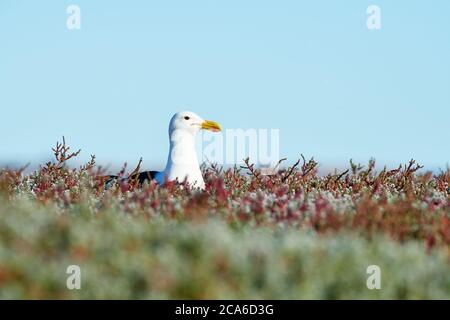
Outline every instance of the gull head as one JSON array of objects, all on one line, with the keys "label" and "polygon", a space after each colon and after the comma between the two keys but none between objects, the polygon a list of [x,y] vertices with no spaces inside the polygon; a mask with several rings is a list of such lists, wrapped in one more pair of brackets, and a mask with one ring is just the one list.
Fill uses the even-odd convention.
[{"label": "gull head", "polygon": [[194,136],[201,130],[207,130],[215,132],[221,131],[220,125],[216,122],[202,119],[201,117],[194,113],[189,111],[182,111],[175,114],[172,118],[170,122],[169,129],[169,135],[172,135],[174,132],[186,134],[190,134]]}]

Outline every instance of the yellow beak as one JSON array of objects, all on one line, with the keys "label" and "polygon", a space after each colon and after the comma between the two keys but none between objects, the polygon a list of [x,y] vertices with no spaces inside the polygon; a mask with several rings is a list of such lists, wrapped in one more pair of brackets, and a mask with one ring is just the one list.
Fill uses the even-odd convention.
[{"label": "yellow beak", "polygon": [[219,132],[222,130],[220,125],[216,122],[208,120],[205,120],[201,125],[201,127],[202,129],[211,131],[215,132]]}]

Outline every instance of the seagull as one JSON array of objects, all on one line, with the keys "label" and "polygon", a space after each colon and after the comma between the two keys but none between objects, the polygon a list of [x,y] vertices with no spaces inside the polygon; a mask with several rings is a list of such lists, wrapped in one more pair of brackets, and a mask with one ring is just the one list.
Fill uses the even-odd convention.
[{"label": "seagull", "polygon": [[[200,130],[207,130],[215,132],[219,132],[222,130],[220,125],[216,122],[203,119],[192,111],[182,111],[177,113],[171,118],[168,129],[170,145],[169,153],[166,166],[164,171],[147,171],[133,174],[126,178],[121,179],[121,181],[134,180],[142,184],[147,181],[155,180],[159,185],[163,185],[165,181],[176,181],[181,182],[185,181],[191,186],[203,190],[205,185],[196,152],[196,137]],[[110,183],[119,179],[119,176],[109,176],[106,182],[106,188],[108,188]]]}]

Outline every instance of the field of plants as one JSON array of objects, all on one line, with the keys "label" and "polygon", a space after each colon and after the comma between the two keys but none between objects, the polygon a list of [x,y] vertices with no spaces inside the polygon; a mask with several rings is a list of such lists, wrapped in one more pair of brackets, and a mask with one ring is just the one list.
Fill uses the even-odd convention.
[{"label": "field of plants", "polygon": [[[175,299],[256,299],[261,298],[284,299],[450,299],[450,170],[434,173],[428,172],[414,161],[393,169],[375,170],[374,160],[363,166],[350,162],[348,170],[319,176],[317,162],[303,158],[293,165],[285,167],[283,160],[272,175],[263,174],[247,159],[244,166],[224,169],[216,165],[203,166],[206,190],[192,190],[188,185],[168,182],[162,187],[152,183],[141,185],[132,180],[118,182],[105,190],[105,171],[95,165],[95,157],[85,165],[75,168],[69,164],[76,155],[62,142],[53,149],[55,160],[44,164],[33,173],[24,174],[24,169],[15,170],[6,168],[0,170],[0,299],[51,299]],[[72,264],[81,268],[81,290],[69,290],[66,285],[67,269]],[[381,289],[370,290],[367,286],[367,266],[378,265],[381,271]],[[119,176],[126,177],[141,168],[128,170],[125,165]]]}]

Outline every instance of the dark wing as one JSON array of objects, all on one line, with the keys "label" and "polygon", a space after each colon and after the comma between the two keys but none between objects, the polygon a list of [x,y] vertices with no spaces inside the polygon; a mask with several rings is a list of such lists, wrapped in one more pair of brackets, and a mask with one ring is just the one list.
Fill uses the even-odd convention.
[{"label": "dark wing", "polygon": [[[148,182],[155,179],[158,172],[156,171],[147,171],[136,174],[132,174],[127,178],[121,179],[121,181],[125,180],[130,181],[137,181],[139,185],[141,185],[147,181]],[[102,177],[103,181],[104,181],[105,189],[109,188],[112,182],[116,181],[120,178],[116,175],[108,175],[110,176],[106,176]]]},{"label": "dark wing", "polygon": [[128,180],[136,180],[140,183],[138,184],[142,184],[147,181],[150,182],[150,181],[155,179],[158,172],[156,171],[147,171],[136,174],[134,174],[128,177]]}]

